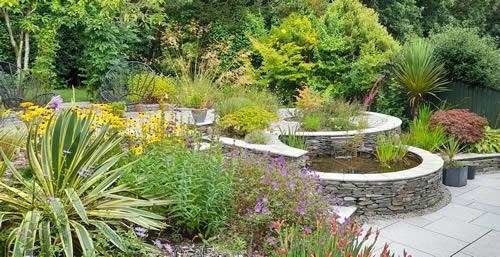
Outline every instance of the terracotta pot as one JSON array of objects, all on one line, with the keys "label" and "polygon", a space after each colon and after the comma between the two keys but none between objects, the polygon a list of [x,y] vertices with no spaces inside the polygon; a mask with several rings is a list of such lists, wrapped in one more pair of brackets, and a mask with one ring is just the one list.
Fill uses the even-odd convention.
[{"label": "terracotta pot", "polygon": [[160,110],[164,112],[168,111],[169,107],[169,105],[165,103],[166,104],[159,104],[160,108]]},{"label": "terracotta pot", "polygon": [[134,107],[135,112],[143,112],[143,105],[141,104],[135,104]]}]

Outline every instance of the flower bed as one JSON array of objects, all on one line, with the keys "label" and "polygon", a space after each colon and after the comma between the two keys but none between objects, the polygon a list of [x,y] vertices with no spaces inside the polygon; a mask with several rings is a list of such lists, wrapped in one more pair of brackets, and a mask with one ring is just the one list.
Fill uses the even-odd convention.
[{"label": "flower bed", "polygon": [[[359,137],[362,141],[358,148],[361,150],[364,149],[374,150],[378,134],[386,134],[395,133],[399,134],[402,121],[398,118],[393,116],[372,112],[364,112],[368,123],[368,128],[359,130],[337,131],[328,131],[308,132],[300,131],[300,125],[296,122],[281,121],[280,128],[274,131],[280,134],[280,138],[285,141],[289,134],[289,126],[294,132],[295,136],[303,137],[310,155],[342,155],[349,147],[350,142]],[[288,114],[294,112],[294,109],[280,110],[281,119],[286,119]]]}]

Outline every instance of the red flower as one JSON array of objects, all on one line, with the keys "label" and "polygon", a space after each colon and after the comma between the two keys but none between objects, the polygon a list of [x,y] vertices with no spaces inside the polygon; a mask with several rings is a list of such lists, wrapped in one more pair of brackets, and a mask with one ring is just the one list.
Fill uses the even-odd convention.
[{"label": "red flower", "polygon": [[283,254],[286,254],[287,252],[288,251],[284,248],[282,248],[280,252]]},{"label": "red flower", "polygon": [[284,221],[285,220],[280,220],[282,221],[277,221],[273,223],[273,227],[275,230],[279,230],[279,228],[283,225]]}]

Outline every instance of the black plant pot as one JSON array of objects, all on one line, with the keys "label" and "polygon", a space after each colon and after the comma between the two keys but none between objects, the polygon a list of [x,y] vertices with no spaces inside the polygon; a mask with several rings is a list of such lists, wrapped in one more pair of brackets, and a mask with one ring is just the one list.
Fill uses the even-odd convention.
[{"label": "black plant pot", "polygon": [[476,166],[466,166],[468,169],[467,175],[467,179],[472,180],[475,178],[476,170]]},{"label": "black plant pot", "polygon": [[443,170],[443,184],[454,187],[462,187],[466,185],[467,183],[468,168],[466,167],[450,167]]}]

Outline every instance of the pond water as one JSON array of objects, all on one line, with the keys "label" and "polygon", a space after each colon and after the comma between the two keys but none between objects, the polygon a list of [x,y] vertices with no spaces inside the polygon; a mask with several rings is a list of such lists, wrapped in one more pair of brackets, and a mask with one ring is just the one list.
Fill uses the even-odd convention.
[{"label": "pond water", "polygon": [[412,168],[418,166],[422,161],[416,156],[410,153],[406,155],[402,162],[396,164],[392,164],[390,167],[382,166],[378,161],[374,155],[367,153],[360,153],[357,157],[336,158],[328,156],[323,156],[313,157],[310,164],[310,168],[319,172],[338,173],[348,173],[361,174],[378,173],[399,171]]}]

